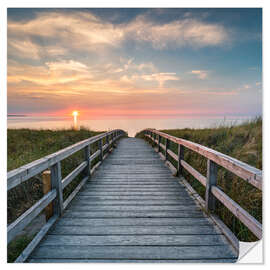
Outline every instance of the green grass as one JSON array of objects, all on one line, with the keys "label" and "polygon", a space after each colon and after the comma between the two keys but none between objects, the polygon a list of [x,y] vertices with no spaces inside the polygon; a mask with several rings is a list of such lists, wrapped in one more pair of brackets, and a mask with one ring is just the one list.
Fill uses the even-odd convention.
[{"label": "green grass", "polygon": [[[160,130],[163,132],[171,135],[177,137],[192,141],[216,150],[220,152],[228,155],[244,162],[259,169],[262,169],[262,118],[257,118],[237,126],[232,126],[228,127],[220,125],[215,128],[199,129],[186,129]],[[218,184],[226,194],[239,204],[260,222],[262,222],[262,192],[238,177],[223,168],[219,168],[218,179]],[[254,241],[258,239],[220,203],[217,203],[217,208],[216,212],[219,216],[230,228],[241,241]],[[198,154],[185,148],[184,160],[206,177],[206,168],[207,160]],[[205,188],[193,177],[188,173],[184,171],[184,176],[200,195],[204,198]],[[177,154],[177,145],[172,142],[169,148]],[[143,137],[142,133],[138,133],[135,137]],[[176,165],[174,159],[169,160]]]},{"label": "green grass", "polygon": [[[7,166],[9,171],[16,168],[55,152],[75,143],[99,134],[103,132],[96,132],[83,128],[78,131],[70,129],[68,130],[42,130],[20,129],[8,129],[7,134]],[[18,186],[8,191],[8,223],[11,223],[29,208],[43,196],[41,175],[32,178]],[[18,256],[31,240],[32,238],[28,236],[19,236],[8,245],[8,262],[12,262]],[[81,163],[84,158],[84,152],[81,150],[61,162],[62,176],[63,178]],[[82,179],[82,176],[78,176],[64,189],[63,196],[65,200]],[[92,153],[96,151],[97,147],[97,143],[93,143],[91,150]],[[97,162],[97,158],[92,164],[93,165]]]}]

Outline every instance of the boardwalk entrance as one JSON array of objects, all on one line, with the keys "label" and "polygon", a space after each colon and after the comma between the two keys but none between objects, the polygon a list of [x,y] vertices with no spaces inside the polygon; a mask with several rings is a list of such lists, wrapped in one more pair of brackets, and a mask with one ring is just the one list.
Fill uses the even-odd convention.
[{"label": "boardwalk entrance", "polygon": [[144,140],[132,138],[125,138],[120,140],[117,148],[107,158],[72,201],[62,215],[40,243],[28,259],[29,262],[232,262],[237,260],[237,255],[222,233],[197,205],[178,178],[172,176],[171,172],[153,149]]}]

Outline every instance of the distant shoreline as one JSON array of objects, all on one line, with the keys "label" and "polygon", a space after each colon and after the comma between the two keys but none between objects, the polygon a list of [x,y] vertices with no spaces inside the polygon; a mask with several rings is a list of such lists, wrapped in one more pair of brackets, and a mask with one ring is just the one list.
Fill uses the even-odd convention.
[{"label": "distant shoreline", "polygon": [[9,114],[6,116],[11,117],[27,117],[27,115],[13,114]]}]

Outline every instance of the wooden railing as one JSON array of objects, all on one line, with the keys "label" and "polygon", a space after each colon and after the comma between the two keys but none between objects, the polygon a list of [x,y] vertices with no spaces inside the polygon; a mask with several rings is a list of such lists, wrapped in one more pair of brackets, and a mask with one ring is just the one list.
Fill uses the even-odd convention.
[{"label": "wooden railing", "polygon": [[[157,150],[161,156],[166,162],[173,172],[179,176],[182,176],[182,170],[185,169],[206,188],[205,197],[205,201],[197,194],[205,209],[209,214],[215,209],[215,199],[217,199],[227,208],[255,235],[260,239],[262,238],[262,225],[252,216],[222,191],[217,185],[218,165],[228,170],[246,181],[260,190],[262,190],[262,171],[245,163],[226,155],[196,143],[169,135],[154,129],[147,129],[143,131],[144,135],[157,145]],[[207,176],[202,175],[184,160],[184,148],[187,148],[198,153],[206,158],[207,158]],[[178,152],[177,154],[170,150],[169,147],[170,142],[175,142],[178,146]],[[232,233],[227,231],[227,235],[236,247],[237,245],[235,237],[232,236]],[[177,169],[168,159],[168,155],[172,157],[177,163]],[[190,189],[194,190],[184,178],[183,180]],[[161,138],[165,139],[165,144],[161,144]],[[161,149],[165,150],[165,155],[161,154]]]},{"label": "wooden railing", "polygon": [[[16,262],[21,262],[25,261],[33,250],[62,213],[67,206],[94,171],[108,155],[109,151],[104,155],[105,149],[109,150],[113,143],[118,139],[127,134],[121,130],[114,130],[109,132],[98,135],[82,141],[68,147],[57,152],[18,168],[7,173],[7,191],[17,186],[49,168],[50,172],[50,177],[51,187],[49,192],[48,192],[37,202],[12,223],[8,225],[7,232],[8,243],[14,239],[22,230],[50,204],[53,203],[53,214],[22,253],[17,259]],[[61,172],[61,161],[74,154],[83,149],[84,149],[85,160],[62,180]],[[71,183],[74,178],[82,172],[84,177],[75,189],[68,197],[64,202],[63,200],[63,190],[67,185]],[[91,145],[94,143],[98,143],[98,150],[91,155]],[[99,160],[91,169],[91,161],[92,161],[99,156]],[[104,138],[106,143],[103,145]]]}]

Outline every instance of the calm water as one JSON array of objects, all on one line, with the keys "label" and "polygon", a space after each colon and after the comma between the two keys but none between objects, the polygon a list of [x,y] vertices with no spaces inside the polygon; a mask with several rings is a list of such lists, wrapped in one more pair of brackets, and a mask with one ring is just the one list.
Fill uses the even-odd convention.
[{"label": "calm water", "polygon": [[[111,120],[113,119],[105,120],[81,120],[79,117],[77,125],[86,127],[92,130],[101,131],[106,131],[119,128],[127,131],[129,136],[134,136],[137,132],[142,130],[146,128],[167,129],[186,128],[198,128],[215,127],[221,125],[236,125],[241,123],[247,120],[252,119],[251,117],[232,117],[224,119],[219,117],[203,118],[194,118],[190,117],[188,118],[160,119],[133,119]],[[9,128],[22,128],[45,129],[54,129],[69,128],[74,127],[74,122],[72,117],[8,117],[7,124]]]}]

